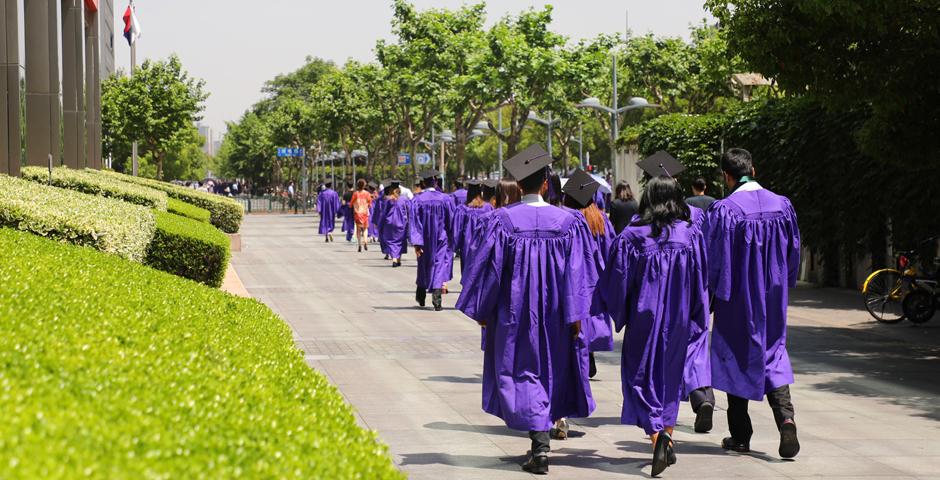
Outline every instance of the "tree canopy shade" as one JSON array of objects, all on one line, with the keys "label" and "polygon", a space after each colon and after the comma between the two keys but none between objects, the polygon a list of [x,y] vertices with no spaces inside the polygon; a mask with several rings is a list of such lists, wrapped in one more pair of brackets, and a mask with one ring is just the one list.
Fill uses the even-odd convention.
[{"label": "tree canopy shade", "polygon": [[[350,180],[352,167],[361,175],[409,177],[397,174],[397,154],[427,151],[426,141],[437,140],[433,153],[437,157],[443,148],[449,161],[444,169],[448,176],[488,173],[500,168],[496,163],[497,139],[506,144],[506,157],[532,142],[545,142],[547,132],[530,120],[530,113],[556,120],[552,130],[555,158],[574,163],[573,139],[583,130],[585,150],[593,154],[596,166],[605,167],[609,157],[605,131],[610,122],[575,106],[587,96],[610,100],[610,62],[612,50],[621,55],[620,105],[634,95],[659,100],[655,92],[666,92],[667,111],[705,111],[723,108],[736,102],[727,78],[740,62],[727,53],[725,38],[715,27],[700,26],[693,29],[692,44],[679,39],[636,38],[624,44],[614,34],[573,42],[551,29],[552,8],[529,9],[503,17],[487,28],[484,4],[468,4],[459,8],[419,10],[405,0],[392,1],[392,39],[377,42],[375,63],[350,62],[339,68],[327,61],[310,57],[299,70],[278,76],[264,86],[265,98],[255,104],[239,123],[232,124],[220,157],[224,174],[250,178],[257,185],[283,184],[297,178],[299,160],[275,158],[274,146],[304,146],[311,160],[326,152],[343,152],[344,161],[336,164]],[[630,56],[643,54],[669,65],[672,52],[680,63],[667,69],[649,65]],[[364,150],[369,154],[364,166],[351,164],[353,150]],[[630,123],[657,115],[657,111],[627,115]],[[448,129],[454,138],[442,147],[438,133]],[[478,128],[487,135],[471,142]],[[414,161],[408,168],[412,177],[419,166]],[[265,140],[251,139],[250,135],[265,135]]]},{"label": "tree canopy shade", "polygon": [[726,29],[731,49],[738,54],[755,70],[775,79],[789,95],[814,95],[831,108],[844,109],[861,103],[871,108],[872,114],[860,131],[861,144],[865,152],[876,157],[914,164],[937,161],[940,141],[940,81],[940,9],[936,0],[876,0],[861,2],[846,0],[707,0],[706,5]]},{"label": "tree canopy shade", "polygon": [[204,81],[190,77],[183,67],[178,57],[174,55],[165,60],[157,61],[146,60],[135,72],[134,76],[112,76],[102,84],[102,124],[105,153],[113,155],[121,167],[129,155],[129,147],[135,141],[140,141],[144,153],[149,154],[155,166],[154,176],[160,180],[164,177],[164,167],[169,155],[175,153],[173,160],[185,153],[185,147],[195,145],[202,146],[198,136],[193,135],[193,124],[201,119],[200,113],[204,108],[204,102],[209,95],[204,91]]}]

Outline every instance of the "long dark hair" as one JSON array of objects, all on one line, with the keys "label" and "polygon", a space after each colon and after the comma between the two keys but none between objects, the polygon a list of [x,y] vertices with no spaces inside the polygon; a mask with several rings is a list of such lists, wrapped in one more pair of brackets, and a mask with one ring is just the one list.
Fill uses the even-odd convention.
[{"label": "long dark hair", "polygon": [[652,237],[658,237],[670,226],[676,221],[690,221],[691,214],[689,208],[684,199],[682,190],[676,181],[668,176],[663,175],[652,179],[648,182],[640,201],[638,210],[639,220],[635,225],[649,225],[652,230]]},{"label": "long dark hair", "polygon": [[562,187],[559,175],[553,171],[550,171],[548,175],[548,189],[545,200],[548,203],[556,207],[561,205],[562,201]]}]

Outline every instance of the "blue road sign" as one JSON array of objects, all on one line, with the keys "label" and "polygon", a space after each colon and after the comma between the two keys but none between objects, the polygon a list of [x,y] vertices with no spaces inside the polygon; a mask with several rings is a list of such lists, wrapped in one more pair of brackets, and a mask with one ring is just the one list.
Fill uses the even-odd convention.
[{"label": "blue road sign", "polygon": [[411,163],[411,159],[410,154],[406,153],[400,153],[398,156],[398,165],[410,165]]},{"label": "blue road sign", "polygon": [[417,163],[420,165],[427,165],[431,163],[431,159],[430,154],[426,153],[417,153],[416,156]]},{"label": "blue road sign", "polygon": [[305,148],[289,147],[277,147],[277,157],[301,157],[305,156]]}]

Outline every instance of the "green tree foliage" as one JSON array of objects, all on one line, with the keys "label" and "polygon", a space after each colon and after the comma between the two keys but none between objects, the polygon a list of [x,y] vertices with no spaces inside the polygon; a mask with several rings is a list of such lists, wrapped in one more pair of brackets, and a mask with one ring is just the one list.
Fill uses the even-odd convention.
[{"label": "green tree foliage", "polygon": [[863,150],[877,158],[912,165],[930,162],[936,165],[940,144],[940,87],[940,10],[935,0],[876,0],[865,2],[846,0],[797,0],[785,2],[770,0],[709,0],[706,4],[727,29],[731,48],[743,57],[753,69],[775,79],[791,95],[815,95],[828,106],[840,109],[852,108],[861,103],[872,110],[860,132]]},{"label": "green tree foliage", "polygon": [[[159,179],[164,178],[166,162],[181,159],[181,154],[169,159],[171,152],[181,153],[185,148],[195,142],[191,134],[194,122],[201,120],[200,113],[208,96],[203,90],[204,81],[189,77],[177,56],[173,55],[166,60],[156,61],[145,61],[135,72],[133,76],[112,76],[102,83],[102,125],[105,153],[112,155],[119,167],[125,167],[131,144],[135,141],[140,142],[141,153],[149,155],[155,167],[154,176]],[[185,166],[174,165],[174,169],[187,170]],[[187,157],[186,164],[192,159]]]}]

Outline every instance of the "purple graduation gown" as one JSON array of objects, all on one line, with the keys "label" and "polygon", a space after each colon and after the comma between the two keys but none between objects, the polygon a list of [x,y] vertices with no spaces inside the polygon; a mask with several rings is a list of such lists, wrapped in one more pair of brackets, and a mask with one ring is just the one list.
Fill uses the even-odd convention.
[{"label": "purple graduation gown", "polygon": [[395,259],[401,258],[402,254],[407,252],[407,229],[409,218],[409,214],[411,210],[410,201],[403,197],[401,197],[397,200],[386,199],[383,209],[384,214],[384,218],[381,223],[382,224],[381,235],[385,243],[385,247],[390,258]]},{"label": "purple graduation gown", "polygon": [[373,213],[370,217],[370,223],[374,226],[378,233],[378,237],[381,253],[388,254],[387,244],[383,232],[383,223],[385,219],[387,199],[381,192],[379,196],[373,204]]},{"label": "purple graduation gown", "polygon": [[711,366],[713,387],[746,399],[761,400],[764,394],[781,386],[793,383],[792,369],[786,348],[788,289],[795,286],[800,262],[800,236],[795,211],[787,198],[763,189],[753,191],[736,191],[728,197],[713,204],[707,211],[704,229],[709,259],[709,287],[714,296],[714,326],[711,345]]},{"label": "purple graduation gown", "polygon": [[335,222],[338,211],[340,207],[340,198],[337,192],[331,189],[326,189],[317,196],[317,210],[320,216],[319,229],[319,234],[326,234],[335,231]]},{"label": "purple graduation gown", "polygon": [[459,188],[461,189],[456,190],[450,194],[453,199],[455,203],[455,207],[466,204],[468,191],[463,188]]},{"label": "purple graduation gown", "polygon": [[378,232],[379,230],[375,222],[371,220],[375,214],[375,208],[377,202],[373,201],[369,206],[369,216],[370,220],[368,229],[368,233],[370,237],[377,238],[378,236]]},{"label": "purple graduation gown", "polygon": [[621,366],[623,401],[621,423],[640,426],[648,435],[676,424],[680,402],[690,391],[709,384],[691,385],[684,376],[690,342],[707,334],[709,317],[705,245],[701,230],[702,212],[692,209],[692,222],[677,222],[657,238],[652,238],[650,226],[627,226],[614,241],[599,289],[618,332],[625,327]]},{"label": "purple graduation gown", "polygon": [[416,284],[428,290],[441,289],[444,283],[452,279],[453,256],[452,243],[450,237],[455,206],[451,196],[436,190],[425,190],[415,196],[412,202],[409,237],[412,245],[416,247],[422,247],[424,251],[418,261]]},{"label": "purple graduation gown", "polygon": [[605,269],[606,258],[614,238],[614,230],[605,214],[605,231],[604,235],[594,236],[590,230],[586,220],[580,210],[562,207],[566,211],[575,216],[580,221],[584,223],[586,236],[584,240],[584,245],[587,249],[586,254],[591,260],[586,269],[588,281],[591,289],[591,296],[592,300],[590,314],[590,318],[582,323],[582,329],[587,340],[589,352],[608,351],[613,351],[613,332],[610,319],[602,300],[596,291],[596,287],[601,275]]},{"label": "purple graduation gown", "polygon": [[470,260],[470,255],[471,245],[477,237],[474,235],[482,229],[483,220],[488,218],[487,214],[495,209],[489,202],[484,202],[482,206],[476,208],[466,207],[462,218],[463,226],[456,234],[460,236],[455,239],[455,245],[456,251],[461,255],[461,273],[464,273]]},{"label": "purple graduation gown", "polygon": [[343,217],[343,222],[340,230],[347,233],[347,240],[350,240],[353,233],[355,233],[355,227],[353,211],[351,207],[347,203],[343,202],[343,203],[339,210],[339,215]]},{"label": "purple graduation gown", "polygon": [[453,218],[451,224],[451,237],[454,241],[452,246],[455,253],[463,259],[462,245],[463,235],[466,226],[467,216],[466,218],[468,207],[464,204],[458,204],[455,208]]},{"label": "purple graduation gown", "polygon": [[473,320],[486,322],[482,401],[483,411],[499,417],[512,429],[527,431],[548,431],[556,420],[563,417],[587,417],[595,408],[588,379],[589,362],[586,342],[583,332],[575,338],[571,335],[570,324],[587,318],[590,308],[585,268],[590,259],[585,255],[583,224],[567,212],[552,206],[537,207],[521,203],[493,211],[468,268],[457,308]]}]

